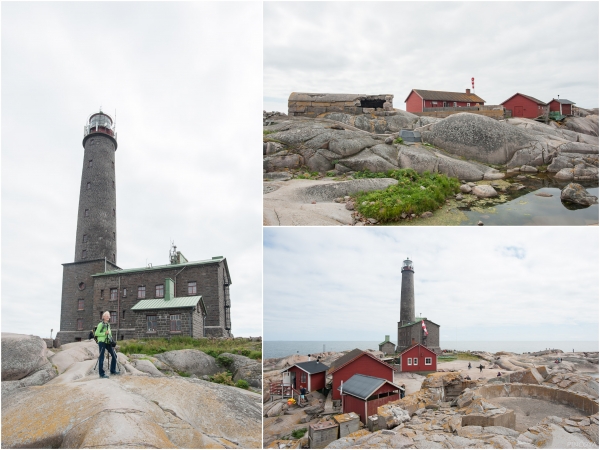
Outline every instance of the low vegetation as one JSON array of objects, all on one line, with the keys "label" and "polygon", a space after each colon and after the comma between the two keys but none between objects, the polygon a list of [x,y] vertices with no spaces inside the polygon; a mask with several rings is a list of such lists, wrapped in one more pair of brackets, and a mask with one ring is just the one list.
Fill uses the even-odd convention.
[{"label": "low vegetation", "polygon": [[398,144],[402,144],[403,142],[403,138],[399,137],[397,137],[393,142],[393,143]]},{"label": "low vegetation", "polygon": [[223,372],[215,374],[210,377],[210,381],[219,384],[234,386],[235,384],[233,381],[231,372],[226,371],[228,372]]},{"label": "low vegetation", "polygon": [[258,360],[262,359],[262,343],[245,339],[214,339],[210,338],[196,339],[189,337],[179,336],[169,339],[163,338],[131,340],[124,340],[119,342],[119,351],[125,354],[143,354],[152,356],[156,354],[174,350],[191,349],[196,349],[214,357],[218,358],[220,354],[225,353],[239,354],[254,359]]},{"label": "low vegetation", "polygon": [[302,429],[297,429],[292,432],[291,434],[293,438],[298,439],[302,438],[306,433],[307,429],[305,428],[300,428]]},{"label": "low vegetation", "polygon": [[441,207],[447,198],[457,193],[460,185],[458,180],[442,174],[432,174],[427,171],[420,175],[412,169],[401,169],[384,172],[374,173],[367,170],[355,173],[353,178],[395,178],[399,184],[391,186],[384,190],[358,194],[356,198],[356,208],[363,216],[376,219],[381,222],[399,221],[403,214],[420,214],[427,211],[433,211]]}]

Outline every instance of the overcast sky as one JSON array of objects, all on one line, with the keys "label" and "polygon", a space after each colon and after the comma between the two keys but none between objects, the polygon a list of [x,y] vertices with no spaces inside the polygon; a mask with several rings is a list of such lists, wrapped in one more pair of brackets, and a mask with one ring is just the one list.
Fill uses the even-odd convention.
[{"label": "overcast sky", "polygon": [[598,230],[594,227],[418,227],[376,228],[314,227],[265,229],[264,252],[264,278],[265,340],[365,340],[382,341],[387,334],[395,344],[400,313],[401,267],[403,259],[410,256],[414,266],[415,312],[440,325],[440,343],[442,348],[456,341],[517,341],[598,340],[599,269]]},{"label": "overcast sky", "polygon": [[475,92],[490,105],[499,104],[518,92],[535,97],[545,102],[560,96],[586,108],[598,107],[599,33],[598,2],[485,2],[264,2],[264,110],[287,112],[287,100],[291,92],[383,94],[394,94],[394,108],[405,110],[405,99],[413,89],[461,92],[471,87],[471,77],[475,78]]},{"label": "overcast sky", "polygon": [[262,289],[261,164],[255,153],[261,143],[262,3],[77,2],[43,3],[8,2],[2,4],[2,172],[2,331],[34,334],[46,337],[60,328],[62,264],[74,261],[76,224],[83,155],[83,127],[89,115],[101,107],[110,114],[117,110],[118,149],[116,153],[118,264],[122,269],[167,264],[171,239],[190,261],[226,256],[231,274],[232,330],[235,336],[262,335]]}]

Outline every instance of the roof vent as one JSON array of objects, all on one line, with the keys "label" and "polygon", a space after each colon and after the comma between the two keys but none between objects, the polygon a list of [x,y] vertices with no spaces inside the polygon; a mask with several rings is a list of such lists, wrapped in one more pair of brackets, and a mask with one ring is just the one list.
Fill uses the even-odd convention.
[{"label": "roof vent", "polygon": [[223,256],[213,256],[212,259],[215,260],[219,259],[223,259]]}]

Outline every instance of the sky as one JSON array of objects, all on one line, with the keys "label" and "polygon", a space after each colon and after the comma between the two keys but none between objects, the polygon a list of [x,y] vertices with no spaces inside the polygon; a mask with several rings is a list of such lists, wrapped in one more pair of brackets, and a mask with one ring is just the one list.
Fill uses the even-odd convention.
[{"label": "sky", "polygon": [[1,97],[2,319],[2,331],[47,336],[59,330],[63,264],[74,260],[77,213],[83,157],[83,128],[89,115],[102,109],[116,118],[118,144],[116,163],[118,264],[122,269],[167,264],[171,240],[190,261],[226,256],[231,276],[232,331],[235,336],[258,336],[262,334],[262,199],[261,162],[253,153],[261,143],[262,35],[261,22],[263,5],[259,2],[226,3],[114,2],[8,2],[2,4]]},{"label": "sky", "polygon": [[413,89],[462,92],[471,87],[471,78],[475,78],[475,92],[490,105],[499,104],[519,92],[547,102],[558,96],[572,101],[582,108],[599,107],[599,63],[599,2],[485,2],[264,2],[264,71],[263,110],[287,112],[287,100],[292,92],[371,94],[393,94],[394,108],[406,110],[405,100]]},{"label": "sky", "polygon": [[397,344],[397,325],[400,315],[401,267],[404,259],[411,258],[414,268],[415,314],[440,325],[440,346],[449,348],[454,341],[598,341],[599,274],[598,231],[595,227],[402,227],[392,228],[313,227],[309,228],[267,228],[264,237],[264,339],[290,341],[383,341],[387,334]]}]

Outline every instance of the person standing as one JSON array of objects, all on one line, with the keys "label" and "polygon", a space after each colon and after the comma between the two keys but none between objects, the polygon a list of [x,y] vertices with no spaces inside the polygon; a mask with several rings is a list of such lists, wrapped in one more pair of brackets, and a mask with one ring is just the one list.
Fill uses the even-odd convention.
[{"label": "person standing", "polygon": [[477,367],[480,368],[480,373],[481,373],[484,367],[480,362],[480,366]]},{"label": "person standing", "polygon": [[110,311],[105,311],[101,321],[96,328],[95,334],[99,347],[99,372],[100,378],[110,378],[105,373],[103,365],[104,361],[104,354],[106,349],[112,357],[110,365],[110,374],[119,376],[120,372],[116,370],[117,364],[117,357],[113,347],[111,344],[112,338],[112,334],[109,321],[110,321]]},{"label": "person standing", "polygon": [[405,397],[405,393],[406,389],[404,384],[402,384],[400,388],[400,397],[401,399]]}]

